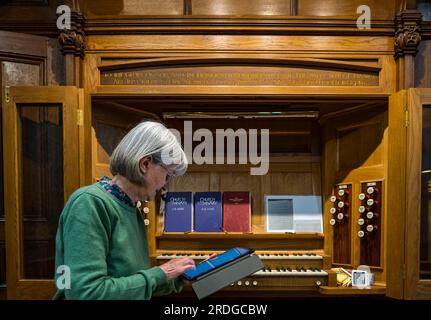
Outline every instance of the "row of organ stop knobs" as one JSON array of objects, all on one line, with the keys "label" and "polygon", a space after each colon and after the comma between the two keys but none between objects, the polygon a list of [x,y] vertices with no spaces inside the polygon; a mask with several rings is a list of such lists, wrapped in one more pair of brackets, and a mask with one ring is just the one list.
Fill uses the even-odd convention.
[{"label": "row of organ stop knobs", "polygon": [[379,215],[378,211],[379,206],[378,193],[378,188],[374,186],[367,186],[366,191],[359,194],[359,200],[362,202],[358,209],[361,217],[357,220],[361,230],[358,231],[358,235],[361,239],[366,235],[374,232],[378,229],[378,225],[375,222]]},{"label": "row of organ stop knobs", "polygon": [[[373,223],[379,216],[379,214],[376,210],[379,204],[378,197],[378,188],[375,186],[367,186],[365,192],[360,193],[358,197],[362,204],[358,208],[360,215],[358,222],[360,229],[358,232],[358,236],[362,238],[366,235],[372,233],[379,227]],[[343,188],[339,187],[335,195],[331,196],[330,201],[334,204],[330,209],[331,216],[330,225],[334,226],[344,221],[348,216],[348,211],[350,204],[348,200],[349,194],[348,188]]]}]

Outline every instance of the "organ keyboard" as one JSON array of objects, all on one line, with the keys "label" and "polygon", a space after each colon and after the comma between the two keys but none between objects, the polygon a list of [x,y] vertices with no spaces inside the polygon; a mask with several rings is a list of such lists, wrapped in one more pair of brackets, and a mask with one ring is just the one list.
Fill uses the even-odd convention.
[{"label": "organ keyboard", "polygon": [[[315,253],[260,253],[256,253],[261,260],[322,260],[323,258],[322,256]],[[201,260],[209,258],[210,254],[185,253],[164,253],[157,256],[157,260],[167,260],[184,257],[189,257],[195,260]]]},{"label": "organ keyboard", "polygon": [[326,276],[329,274],[325,271],[317,268],[312,269],[298,268],[297,269],[285,268],[282,267],[277,269],[265,268],[253,274],[253,276],[291,276],[289,275],[296,276]]},{"label": "organ keyboard", "polygon": [[[233,284],[224,290],[242,290],[248,287],[258,290],[315,290],[324,285],[336,286],[336,274],[329,270],[331,267],[330,257],[319,252],[264,251],[255,251],[266,267],[265,268],[246,278]],[[161,264],[171,259],[185,257],[190,257],[198,263],[203,260],[208,258],[212,252],[197,251],[193,252],[165,251],[156,256],[157,264]]]}]

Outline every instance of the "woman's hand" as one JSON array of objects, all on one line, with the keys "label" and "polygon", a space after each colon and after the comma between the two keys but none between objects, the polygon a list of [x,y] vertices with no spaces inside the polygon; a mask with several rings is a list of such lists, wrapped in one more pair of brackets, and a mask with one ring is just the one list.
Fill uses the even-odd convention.
[{"label": "woman's hand", "polygon": [[167,262],[159,266],[165,273],[168,281],[169,280],[176,278],[180,275],[186,271],[190,269],[195,268],[195,262],[190,258],[184,257],[186,258],[179,258],[170,260]]}]

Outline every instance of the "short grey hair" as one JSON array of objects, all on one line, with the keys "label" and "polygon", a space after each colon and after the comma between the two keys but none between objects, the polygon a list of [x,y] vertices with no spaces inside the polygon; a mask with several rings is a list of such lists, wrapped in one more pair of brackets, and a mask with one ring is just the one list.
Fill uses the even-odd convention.
[{"label": "short grey hair", "polygon": [[176,176],[182,175],[186,172],[188,164],[186,156],[176,136],[167,128],[161,123],[153,121],[145,121],[140,123],[128,132],[116,147],[111,156],[110,169],[113,176],[120,174],[132,182],[141,185],[145,185],[146,181],[144,176],[141,172],[139,165],[141,159],[147,156],[152,156],[154,162],[166,165],[172,165]]}]

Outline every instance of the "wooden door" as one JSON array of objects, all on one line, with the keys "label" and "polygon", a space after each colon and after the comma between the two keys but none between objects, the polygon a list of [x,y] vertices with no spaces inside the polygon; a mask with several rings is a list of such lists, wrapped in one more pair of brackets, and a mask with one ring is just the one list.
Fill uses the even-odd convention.
[{"label": "wooden door", "polygon": [[[48,44],[51,40],[45,37],[36,36],[10,32],[0,31],[0,87],[7,86],[36,86],[45,85],[53,82],[49,80],[54,79],[53,73],[61,70],[63,68],[48,68],[52,59],[53,55],[48,56]],[[5,225],[3,186],[2,124],[2,103],[0,102],[0,300],[6,298],[6,256]],[[1,93],[0,89],[0,101],[2,101]]]},{"label": "wooden door", "polygon": [[385,258],[387,267],[386,274],[386,295],[393,298],[404,299],[405,265],[405,249],[406,245],[405,228],[406,204],[406,147],[408,118],[407,109],[407,92],[403,90],[390,96],[389,100],[388,117],[388,150],[385,159],[387,170],[387,190],[386,194],[387,210],[387,224],[386,241],[387,245]]},{"label": "wooden door", "polygon": [[408,122],[407,133],[407,143],[406,190],[405,259],[405,278],[404,299],[431,299],[431,88],[427,89],[409,89],[407,93]]},{"label": "wooden door", "polygon": [[79,156],[77,111],[80,107],[80,90],[74,87],[5,87],[3,93],[3,142],[6,230],[7,278],[8,287],[7,292],[8,299],[50,299],[55,291],[54,282],[55,236],[58,223],[58,219],[65,202],[73,191],[79,187]]}]

